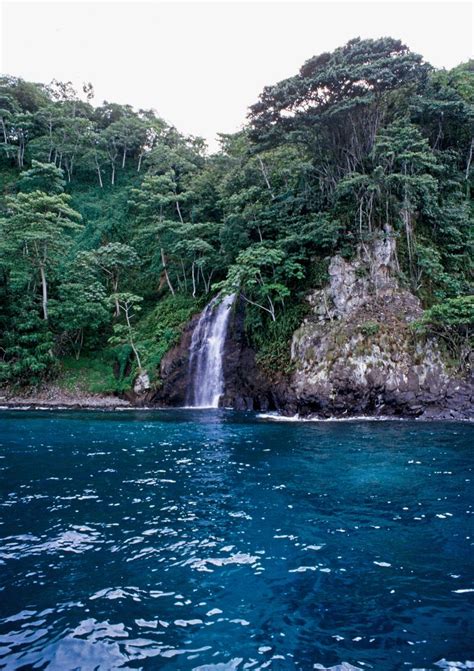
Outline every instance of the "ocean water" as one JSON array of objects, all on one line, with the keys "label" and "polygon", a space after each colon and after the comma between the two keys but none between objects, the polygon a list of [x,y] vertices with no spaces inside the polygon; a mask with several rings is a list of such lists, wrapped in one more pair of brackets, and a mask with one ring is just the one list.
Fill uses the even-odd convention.
[{"label": "ocean water", "polygon": [[0,412],[0,669],[107,671],[111,669],[163,669],[167,671],[305,670],[348,664],[364,670],[427,669],[474,667],[474,612],[473,427],[465,423],[378,422],[285,423],[232,411],[70,412]]}]

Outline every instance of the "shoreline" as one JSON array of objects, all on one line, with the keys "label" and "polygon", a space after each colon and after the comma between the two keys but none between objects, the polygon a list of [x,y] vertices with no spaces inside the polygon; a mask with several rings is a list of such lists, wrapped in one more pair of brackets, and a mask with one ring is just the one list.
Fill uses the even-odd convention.
[{"label": "shoreline", "polygon": [[43,407],[46,409],[102,409],[133,408],[134,406],[127,400],[111,395],[106,395],[86,393],[77,390],[69,392],[58,387],[49,387],[42,390],[28,392],[24,394],[15,393],[7,389],[0,393],[0,408],[7,409],[21,408],[38,409]]},{"label": "shoreline", "polygon": [[[148,412],[169,410],[176,411],[199,411],[203,408],[135,405],[123,399],[108,396],[106,397],[90,397],[70,399],[44,401],[36,398],[30,400],[4,399],[0,398],[0,411],[91,411],[112,412],[131,411]],[[275,422],[312,423],[325,422],[402,422],[406,421],[427,422],[458,422],[469,423],[474,422],[474,417],[444,416],[430,416],[374,415],[349,414],[329,417],[315,416],[284,415],[277,412],[264,412],[251,410],[246,412],[254,414],[257,419]],[[233,408],[208,408],[213,411],[234,410]]]},{"label": "shoreline", "polygon": [[[203,409],[180,406],[148,405],[142,399],[130,400],[110,394],[87,393],[79,388],[69,390],[54,385],[35,390],[31,389],[22,394],[8,388],[0,389],[0,411],[91,411],[118,412],[127,410],[148,412],[163,410],[189,410],[198,411]],[[449,408],[425,408],[425,411],[416,416],[408,414],[384,414],[381,407],[378,412],[366,415],[348,410],[335,415],[303,414],[295,413],[290,415],[278,410],[248,410],[261,420],[283,422],[306,422],[403,421],[450,421],[474,422],[474,416]],[[213,410],[234,410],[230,406]]]}]

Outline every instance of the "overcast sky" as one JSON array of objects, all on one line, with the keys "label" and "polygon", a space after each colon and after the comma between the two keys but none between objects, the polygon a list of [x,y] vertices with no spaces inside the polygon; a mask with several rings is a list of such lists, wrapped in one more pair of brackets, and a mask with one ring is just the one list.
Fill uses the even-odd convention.
[{"label": "overcast sky", "polygon": [[237,131],[244,121],[248,106],[255,102],[263,86],[295,74],[304,61],[313,55],[336,48],[355,36],[376,37],[387,35],[399,38],[437,67],[451,67],[473,56],[473,12],[471,2],[336,1],[278,2],[180,2],[119,2],[108,0],[84,2],[62,0],[58,2],[2,0],[0,17],[1,39],[0,72],[39,82],[48,82],[54,78],[80,85],[85,81],[92,81],[96,92],[95,105],[105,100],[131,104],[135,107],[152,108],[181,131],[205,137],[214,150],[216,133]]}]

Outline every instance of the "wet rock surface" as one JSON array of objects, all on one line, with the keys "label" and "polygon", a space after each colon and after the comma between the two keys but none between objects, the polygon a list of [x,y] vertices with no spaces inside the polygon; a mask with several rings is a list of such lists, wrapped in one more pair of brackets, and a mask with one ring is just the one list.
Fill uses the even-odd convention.
[{"label": "wet rock surface", "polygon": [[160,382],[158,389],[149,394],[145,400],[152,405],[179,407],[185,405],[188,387],[190,382],[189,377],[189,365],[190,349],[193,331],[199,320],[199,314],[195,314],[184,329],[179,343],[168,352],[162,359],[160,369]]},{"label": "wet rock surface", "polygon": [[245,310],[242,302],[236,302],[229,324],[227,338],[223,360],[223,368],[225,384],[225,392],[222,402],[223,406],[241,410],[255,410],[262,411],[273,410],[278,407],[275,397],[275,393],[266,377],[260,370],[255,360],[255,352],[248,342],[245,334],[244,325]]}]

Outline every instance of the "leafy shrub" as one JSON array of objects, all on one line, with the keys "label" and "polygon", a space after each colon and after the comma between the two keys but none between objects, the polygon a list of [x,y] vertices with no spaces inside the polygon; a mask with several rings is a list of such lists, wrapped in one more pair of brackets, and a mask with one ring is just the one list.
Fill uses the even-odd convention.
[{"label": "leafy shrub", "polygon": [[34,304],[27,303],[17,307],[11,316],[10,327],[3,332],[2,339],[3,346],[0,350],[1,357],[0,366],[0,383],[17,384],[21,386],[37,386],[42,380],[52,378],[57,371],[57,360],[53,353],[53,337],[44,320],[40,318]]},{"label": "leafy shrub", "polygon": [[431,334],[441,338],[447,347],[449,352],[462,370],[469,368],[473,344],[474,314],[474,296],[459,296],[461,297],[447,299],[425,311],[421,319],[412,326],[419,333]]},{"label": "leafy shrub", "polygon": [[263,318],[260,323],[254,311],[248,310],[246,320],[247,331],[252,343],[257,351],[256,360],[260,367],[270,376],[274,376],[276,372],[289,373],[292,369],[292,364],[290,354],[291,341],[293,334],[300,325],[308,309],[308,305],[301,303],[296,303],[287,307],[284,313],[280,314],[276,322]]},{"label": "leafy shrub", "polygon": [[[96,353],[90,356],[84,356],[79,359],[72,357],[65,357],[61,362],[61,368],[57,382],[58,386],[69,391],[79,391],[87,393],[108,394],[123,392],[129,389],[133,382],[133,377],[130,373],[125,376],[125,371],[128,366],[131,351],[122,351],[124,352],[108,351]],[[117,361],[121,354],[124,361],[123,367]]]},{"label": "leafy shrub", "polygon": [[[174,296],[169,295],[162,299],[154,309],[138,323],[136,328],[138,345],[143,355],[143,366],[149,373],[151,379],[155,378],[164,355],[179,342],[182,330],[191,317],[203,307],[205,300],[199,301],[189,296],[178,294]],[[205,299],[209,300],[209,296]]]},{"label": "leafy shrub", "polygon": [[377,322],[373,321],[368,321],[360,325],[360,331],[364,336],[369,337],[376,335],[380,330],[380,326]]}]

